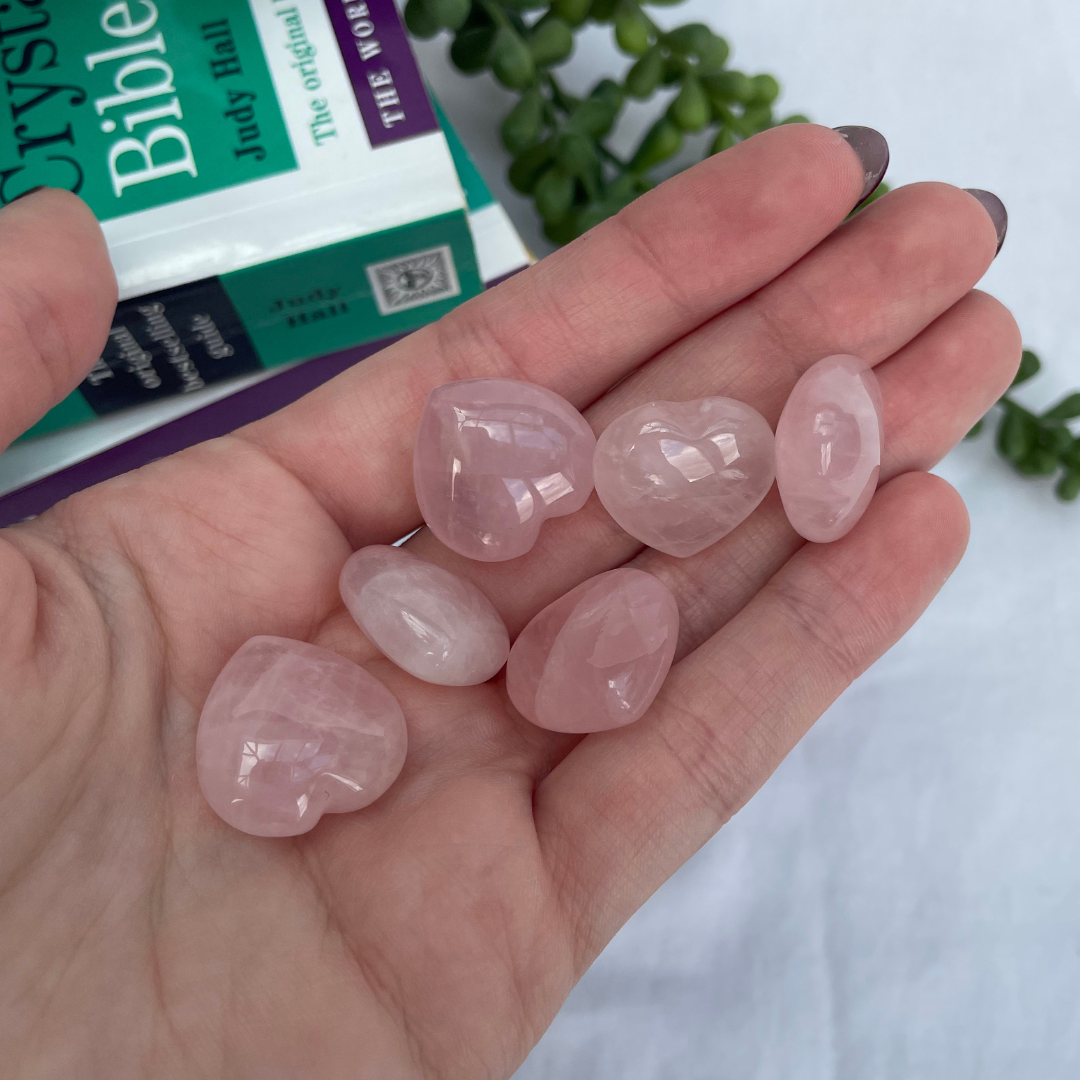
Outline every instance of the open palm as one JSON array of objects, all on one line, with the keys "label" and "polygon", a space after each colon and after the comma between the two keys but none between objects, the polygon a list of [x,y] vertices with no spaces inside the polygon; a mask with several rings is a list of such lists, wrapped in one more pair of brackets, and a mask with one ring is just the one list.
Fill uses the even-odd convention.
[{"label": "open palm", "polygon": [[[838,134],[798,124],[767,132],[671,180],[567,248],[263,421],[72,497],[42,517],[0,533],[0,1074],[23,1077],[445,1078],[508,1077],[542,1033],[575,981],[627,917],[744,803],[834,697],[908,628],[960,559],[968,528],[960,498],[926,470],[962,436],[1009,382],[1021,351],[1014,321],[996,301],[971,289],[995,255],[995,228],[974,197],[942,184],[901,188],[842,225],[864,182],[858,158]],[[538,730],[509,706],[501,680],[465,689],[421,684],[380,657],[343,610],[335,588],[342,563],[356,546],[392,542],[420,524],[411,483],[411,443],[428,389],[447,380],[494,375],[548,385],[584,410],[597,431],[634,404],[720,394],[748,401],[773,422],[799,373],[824,354],[853,352],[877,364],[887,416],[883,484],[859,526],[835,545],[805,545],[787,525],[775,492],[732,535],[687,561],[646,550],[615,526],[594,497],[579,514],[547,523],[532,553],[506,564],[470,564],[421,531],[412,548],[478,583],[502,612],[513,636],[535,612],[587,577],[627,562],[662,578],[678,599],[682,623],[676,664],[652,710],[632,727],[578,739]],[[254,838],[228,828],[203,801],[195,780],[195,726],[208,689],[232,651],[256,633],[310,640],[367,666],[401,701],[411,740],[403,774],[381,801],[355,814],[326,816],[311,833],[285,841]],[[103,245],[90,213],[73,196],[45,190],[0,213],[0,446],[72,388],[95,361],[116,299]]]}]

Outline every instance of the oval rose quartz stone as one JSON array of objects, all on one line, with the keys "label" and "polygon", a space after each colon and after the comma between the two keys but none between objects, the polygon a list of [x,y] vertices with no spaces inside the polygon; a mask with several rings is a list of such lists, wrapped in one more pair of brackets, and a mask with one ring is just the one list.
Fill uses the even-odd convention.
[{"label": "oval rose quartz stone", "polygon": [[796,383],[778,421],[776,433],[777,484],[787,517],[795,530],[807,540],[823,543],[842,538],[862,516],[876,489],[884,444],[883,409],[878,381],[868,363],[852,355],[834,355],[813,364]]},{"label": "oval rose quartz stone", "polygon": [[716,397],[684,402],[654,402],[638,407],[615,420],[599,437],[594,462],[594,481],[599,499],[618,524],[633,537],[656,549],[681,558],[695,554],[727,535],[759,505],[773,483],[775,468],[773,433],[764,418],[753,408],[730,398]]},{"label": "oval rose quartz stone", "polygon": [[560,732],[581,733],[604,730],[629,724],[643,715],[656,696],[672,664],[678,635],[679,618],[676,603],[671,593],[656,577],[638,570],[623,568],[605,572],[579,585],[536,615],[519,635],[510,652],[506,676],[507,693],[518,711],[537,726]]},{"label": "oval rose quartz stone", "polygon": [[547,389],[527,383],[501,379],[477,379],[444,384],[431,391],[422,415],[414,453],[414,483],[421,514],[436,536],[452,550],[478,561],[501,561],[516,558],[532,548],[544,520],[580,510],[592,490],[592,462],[596,439],[584,418],[567,401]]},{"label": "oval rose quartz stone", "polygon": [[374,545],[358,550],[347,560],[340,576],[341,597],[354,619],[374,645],[402,669],[427,682],[444,685],[475,685],[491,679],[504,665],[510,647],[506,626],[487,597],[475,585],[398,547]]},{"label": "oval rose quartz stone", "polygon": [[346,813],[365,807],[385,792],[400,773],[405,759],[407,738],[403,713],[391,693],[364,669],[330,651],[290,639],[260,635],[247,641],[228,661],[212,687],[200,717],[196,747],[198,780],[209,805],[229,824],[246,833],[261,836],[294,836],[310,831],[324,813]]}]

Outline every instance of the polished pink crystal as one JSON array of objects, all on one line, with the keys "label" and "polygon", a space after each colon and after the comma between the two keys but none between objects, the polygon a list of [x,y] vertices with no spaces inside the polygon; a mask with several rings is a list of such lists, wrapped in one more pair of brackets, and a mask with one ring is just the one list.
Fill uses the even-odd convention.
[{"label": "polished pink crystal", "polygon": [[582,583],[536,615],[519,635],[511,650],[506,673],[507,694],[520,713],[535,724],[554,731],[584,733],[624,726],[639,718],[654,700],[671,666],[678,637],[679,615],[673,595],[656,577],[636,569],[622,568],[603,573]]},{"label": "polished pink crystal", "polygon": [[507,561],[531,550],[544,519],[573,513],[584,505],[592,489],[592,460],[596,440],[586,420],[567,401],[541,386],[503,379],[477,379],[443,384],[430,392],[420,423],[414,455],[414,482],[420,510],[427,525],[446,546],[474,560]]},{"label": "polished pink crystal", "polygon": [[878,382],[869,364],[855,356],[834,355],[818,361],[801,376],[791,393],[779,419],[776,434],[777,482],[784,509],[793,528],[805,539],[823,544],[843,537],[861,517],[876,490],[884,443],[883,408]]},{"label": "polished pink crystal", "polygon": [[446,685],[474,685],[491,679],[504,665],[510,647],[506,626],[487,597],[475,585],[398,547],[375,545],[358,550],[346,561],[340,577],[340,595],[353,617],[372,643],[397,665],[425,682]]},{"label": "polished pink crystal", "polygon": [[764,418],[750,406],[729,398],[716,397],[684,402],[649,402],[617,418],[599,437],[594,462],[594,479],[598,496],[615,521],[629,534],[657,550],[682,558],[698,553],[730,532],[757,507],[773,483],[775,467],[773,434]]},{"label": "polished pink crystal", "polygon": [[405,760],[407,737],[402,711],[392,694],[366,670],[334,653],[299,641],[260,635],[247,641],[228,661],[212,687],[200,717],[196,747],[198,781],[207,800],[220,817],[240,831],[260,836],[293,836],[310,831],[324,813],[345,813],[367,806],[386,791],[399,774]]}]

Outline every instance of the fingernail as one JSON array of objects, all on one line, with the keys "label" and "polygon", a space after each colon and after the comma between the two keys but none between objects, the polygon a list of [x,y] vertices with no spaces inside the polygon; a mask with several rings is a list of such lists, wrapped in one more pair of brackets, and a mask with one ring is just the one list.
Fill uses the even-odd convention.
[{"label": "fingernail", "polygon": [[995,256],[1000,251],[1006,236],[1008,225],[1008,213],[1001,199],[989,191],[981,189],[964,189],[982,204],[988,213],[995,228],[998,242]]},{"label": "fingernail", "polygon": [[883,135],[875,129],[861,126],[842,126],[833,129],[845,139],[855,152],[862,164],[864,175],[864,188],[856,204],[866,199],[880,184],[888,168],[890,157],[888,144]]},{"label": "fingernail", "polygon": [[46,185],[38,185],[27,190],[19,194],[8,200],[8,204],[28,196],[45,189]]}]

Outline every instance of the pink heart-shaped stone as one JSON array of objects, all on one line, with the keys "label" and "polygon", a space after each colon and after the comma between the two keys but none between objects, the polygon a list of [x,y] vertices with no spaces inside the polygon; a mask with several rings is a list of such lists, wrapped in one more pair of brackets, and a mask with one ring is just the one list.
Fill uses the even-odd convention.
[{"label": "pink heart-shaped stone", "polygon": [[469,558],[484,561],[507,561],[530,551],[546,518],[570,514],[583,506],[592,490],[592,460],[596,440],[587,422],[569,402],[543,387],[505,379],[477,379],[443,384],[430,392],[422,415],[414,453],[414,483],[423,520],[446,546]]},{"label": "pink heart-shaped stone", "polygon": [[884,443],[883,406],[878,382],[870,366],[857,356],[835,355],[819,360],[804,373],[793,389],[779,419],[776,432],[777,482],[784,509],[793,528],[807,540],[823,543],[841,538],[853,527],[865,511],[876,489]]},{"label": "pink heart-shaped stone", "polygon": [[672,663],[678,637],[679,619],[677,605],[670,591],[653,575],[626,567],[599,574],[579,585],[538,613],[515,640],[507,663],[506,686],[509,697],[520,713],[533,723],[550,730],[577,733],[605,730],[629,724],[642,716],[657,695]]},{"label": "pink heart-shaped stone", "polygon": [[598,496],[609,513],[626,532],[657,550],[682,558],[695,554],[727,535],[759,505],[773,483],[774,473],[774,438],[763,416],[748,405],[729,398],[713,397],[684,402],[650,402],[619,417],[599,437],[594,463],[594,479]]},{"label": "pink heart-shaped stone", "polygon": [[196,746],[198,781],[207,800],[220,817],[240,831],[260,836],[292,836],[310,831],[324,813],[346,813],[365,807],[385,792],[400,773],[405,759],[407,738],[403,713],[392,694],[364,669],[334,653],[299,641],[260,635],[247,641],[228,661],[212,687],[200,717]]}]

